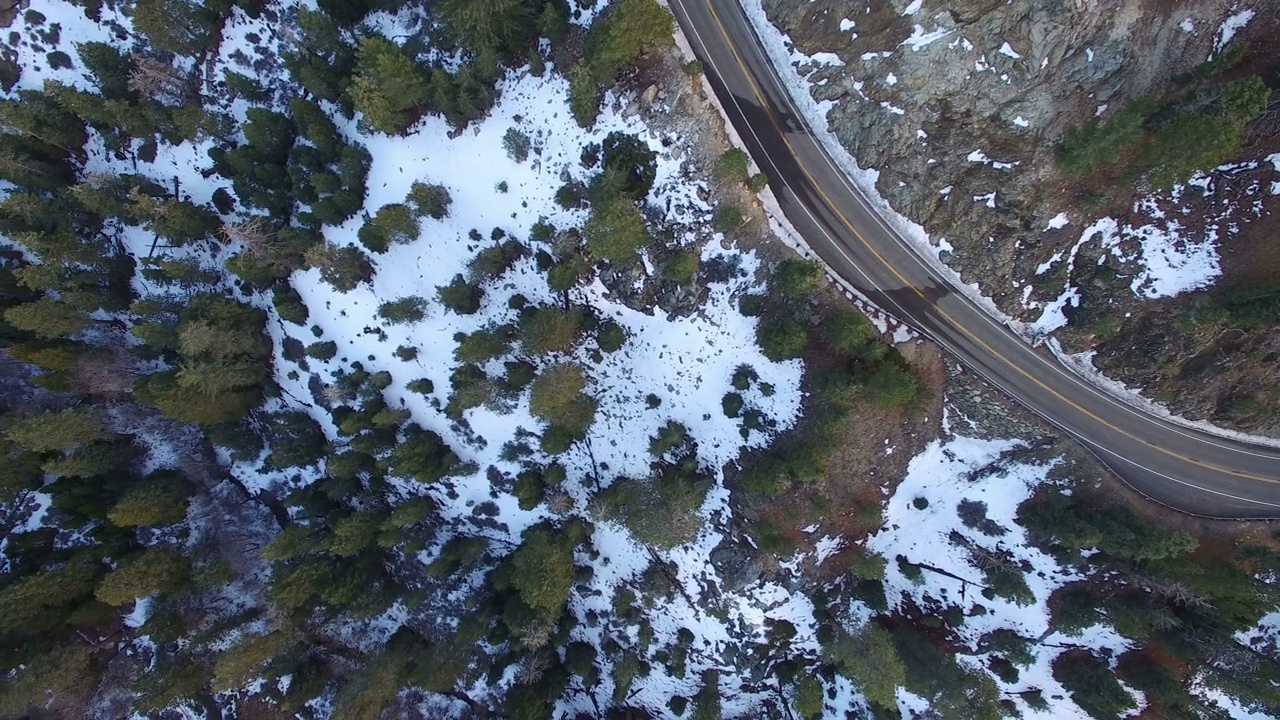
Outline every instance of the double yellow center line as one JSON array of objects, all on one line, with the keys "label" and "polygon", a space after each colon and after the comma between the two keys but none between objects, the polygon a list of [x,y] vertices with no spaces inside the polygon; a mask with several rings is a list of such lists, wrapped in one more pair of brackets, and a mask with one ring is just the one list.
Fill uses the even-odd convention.
[{"label": "double yellow center line", "polygon": [[826,205],[866,250],[905,286],[910,288],[953,328],[1020,375],[1058,400],[1106,428],[1166,455],[1199,467],[1248,480],[1280,484],[1280,480],[1238,471],[1202,461],[1173,451],[1132,434],[1076,403],[1033,375],[970,331],[910,282],[869,243],[830,197],[804,164],[776,117],[771,106],[739,52],[711,0],[704,0],[709,11],[743,75],[751,86],[759,105],[795,160],[797,166]]}]

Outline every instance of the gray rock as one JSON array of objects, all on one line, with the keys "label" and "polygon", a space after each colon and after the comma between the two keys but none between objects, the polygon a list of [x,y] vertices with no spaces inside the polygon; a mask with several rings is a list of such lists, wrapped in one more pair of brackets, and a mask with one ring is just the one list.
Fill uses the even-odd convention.
[{"label": "gray rock", "polygon": [[723,581],[725,591],[738,592],[760,579],[763,570],[758,557],[758,551],[746,544],[735,542],[727,536],[711,551],[709,559]]},{"label": "gray rock", "polygon": [[[1021,313],[1021,293],[1010,290],[1018,279],[1034,279],[1036,266],[1078,240],[1079,232],[1042,233],[1049,219],[1072,206],[1071,200],[1046,194],[1054,169],[1054,148],[1067,129],[1089,120],[1104,103],[1110,112],[1165,85],[1172,76],[1200,63],[1210,53],[1214,29],[1228,13],[1234,0],[1210,0],[1180,4],[1176,11],[1142,0],[926,0],[917,14],[902,16],[908,0],[866,3],[847,0],[763,0],[768,17],[803,53],[834,52],[844,60],[844,66],[820,66],[811,77],[814,98],[835,102],[827,118],[834,133],[861,166],[879,169],[878,191],[900,212],[923,225],[933,238],[946,238],[955,249],[948,260],[968,282],[978,281],[1006,312]],[[947,34],[915,48],[903,42],[918,31]],[[968,157],[977,149],[990,159],[1019,164],[1003,169]],[[997,192],[994,209],[972,198]],[[856,22],[851,32],[839,29],[844,18]],[[1179,27],[1187,19],[1194,23],[1194,35]]]},{"label": "gray rock", "polygon": [[643,92],[641,99],[642,103],[647,107],[652,105],[657,99],[659,92],[656,85],[649,85]]}]

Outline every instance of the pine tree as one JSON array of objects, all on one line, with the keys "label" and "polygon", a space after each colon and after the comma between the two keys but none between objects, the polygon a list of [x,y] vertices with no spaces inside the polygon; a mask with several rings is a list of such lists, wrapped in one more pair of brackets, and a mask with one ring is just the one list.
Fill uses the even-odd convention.
[{"label": "pine tree", "polygon": [[460,315],[467,315],[474,314],[479,311],[481,302],[484,295],[484,290],[478,286],[468,282],[461,274],[457,274],[449,285],[437,287],[437,296],[442,305]]},{"label": "pine tree", "polygon": [[1053,676],[1070,692],[1072,701],[1092,717],[1100,720],[1120,717],[1135,706],[1133,700],[1116,679],[1108,664],[1100,660],[1087,651],[1064,654],[1054,661]]},{"label": "pine tree", "polygon": [[535,18],[533,5],[526,0],[442,0],[435,8],[445,24],[464,46],[477,53],[484,51],[515,51],[526,41],[533,27]]},{"label": "pine tree", "polygon": [[84,145],[88,139],[84,122],[58,105],[53,99],[42,92],[31,90],[20,90],[17,94],[17,100],[0,101],[0,126],[10,132],[18,133],[45,144],[68,156],[82,154]]},{"label": "pine tree", "polygon": [[334,524],[333,534],[326,550],[332,555],[339,557],[350,557],[374,546],[385,517],[381,512],[358,512],[341,519]]},{"label": "pine tree", "polygon": [[823,645],[824,656],[839,668],[840,672],[853,680],[870,702],[881,708],[892,709],[897,707],[896,695],[898,687],[905,683],[905,668],[888,633],[877,625],[870,625],[852,635],[838,629],[833,639]]},{"label": "pine tree", "polygon": [[452,199],[450,193],[443,185],[423,183],[419,181],[415,181],[412,186],[407,201],[419,217],[429,217],[439,220],[448,216]]},{"label": "pine tree", "polygon": [[673,17],[655,0],[619,0],[604,18],[593,25],[587,39],[586,55],[593,75],[600,82],[611,83],[627,68],[632,65],[643,55],[664,49],[670,45],[673,31]]},{"label": "pine tree", "polygon": [[767,358],[775,362],[780,362],[799,357],[808,346],[808,336],[803,326],[791,319],[783,318],[761,323],[757,328],[756,336],[762,352]]},{"label": "pine tree", "polygon": [[374,269],[363,252],[357,248],[349,246],[338,247],[327,243],[323,243],[314,246],[306,251],[305,258],[307,264],[318,269],[322,278],[340,292],[348,292],[356,288],[359,284],[372,281]]},{"label": "pine tree", "polygon": [[33,333],[43,338],[50,339],[71,337],[78,334],[90,325],[91,321],[84,313],[75,309],[66,304],[47,297],[43,298],[7,309],[4,314],[4,320],[18,329]]},{"label": "pine tree", "polygon": [[459,343],[454,352],[455,359],[463,363],[483,363],[510,354],[514,328],[509,325],[481,329],[468,334],[459,333],[453,337]]},{"label": "pine tree", "polygon": [[530,413],[554,426],[561,428],[576,436],[582,436],[594,421],[598,403],[583,392],[586,386],[585,374],[580,364],[564,363],[548,367],[533,384],[530,402]]},{"label": "pine tree", "polygon": [[317,548],[317,531],[313,528],[295,523],[284,527],[262,550],[260,554],[263,559],[272,562],[292,559],[315,552]]},{"label": "pine tree", "polygon": [[[567,604],[574,571],[572,555],[572,544],[567,538],[544,527],[534,527],[524,532],[521,545],[508,559],[510,585],[534,612],[540,624],[551,624],[560,616]],[[519,631],[525,628],[512,628]]]},{"label": "pine tree", "polygon": [[606,136],[602,143],[603,166],[606,174],[614,173],[621,179],[619,189],[623,195],[634,200],[640,200],[647,196],[656,178],[656,153],[641,139],[637,136],[615,131]]},{"label": "pine tree", "polygon": [[422,69],[398,46],[380,37],[375,36],[362,38],[356,53],[356,68],[350,91],[356,106],[364,115],[364,121],[375,130],[390,135],[402,133],[413,120],[413,112],[424,104],[428,96],[428,85]]},{"label": "pine tree", "polygon": [[69,408],[61,411],[49,411],[22,419],[10,426],[5,433],[10,441],[35,452],[68,451],[112,437],[111,433],[105,428],[98,412],[84,408]]},{"label": "pine tree", "polygon": [[42,369],[51,372],[69,372],[75,369],[84,354],[85,348],[81,343],[64,340],[54,340],[52,341],[35,341],[12,346],[6,350],[7,354],[16,360],[33,364]]},{"label": "pine tree", "polygon": [[428,305],[426,299],[420,297],[409,296],[382,303],[378,309],[378,315],[390,324],[395,325],[415,323],[425,318]]},{"label": "pine tree", "polygon": [[821,265],[816,262],[789,258],[784,260],[775,268],[771,280],[771,289],[789,298],[799,298],[810,294],[818,289],[824,281],[824,272]]},{"label": "pine tree", "polygon": [[555,352],[568,352],[573,348],[581,333],[583,320],[580,311],[568,311],[550,307],[528,309],[522,316],[519,325],[521,343],[525,352],[534,356],[540,356]]},{"label": "pine tree", "polygon": [[633,201],[625,197],[615,197],[601,200],[592,207],[590,216],[583,228],[583,235],[592,254],[615,265],[631,266],[639,260],[638,251],[651,243],[651,238],[645,225],[643,217]]},{"label": "pine tree", "polygon": [[119,566],[104,577],[95,591],[96,598],[108,604],[118,606],[127,604],[139,598],[177,590],[190,575],[190,564],[177,550],[169,547],[157,546],[148,548],[137,555],[122,561]]},{"label": "pine tree", "polygon": [[92,593],[101,571],[101,564],[87,552],[76,556],[56,567],[17,579],[0,589],[0,633],[7,633],[22,627],[36,624],[35,620],[46,613],[56,613],[60,620],[65,619],[65,607]]},{"label": "pine tree", "polygon": [[180,474],[175,472],[160,471],[152,474],[143,482],[130,488],[107,514],[108,519],[114,524],[121,527],[159,527],[179,523],[185,519],[187,503],[192,489],[188,481]]},{"label": "pine tree", "polygon": [[208,47],[216,30],[217,17],[201,5],[191,0],[138,0],[132,11],[133,24],[137,31],[148,38],[154,47],[180,55],[195,56]]},{"label": "pine tree", "polygon": [[370,251],[378,253],[386,252],[392,245],[412,242],[419,237],[418,222],[407,205],[401,204],[389,204],[380,208],[372,219],[358,231],[358,240]]},{"label": "pine tree", "polygon": [[224,692],[236,690],[244,686],[260,674],[264,666],[285,655],[298,644],[297,637],[286,631],[276,631],[265,634],[247,636],[234,646],[219,653],[213,669],[212,691],[217,692]]},{"label": "pine tree", "polygon": [[438,434],[423,429],[412,424],[405,432],[405,439],[397,445],[386,461],[388,472],[397,476],[411,478],[423,484],[433,483],[454,472],[459,466],[458,458]]},{"label": "pine tree", "polygon": [[95,667],[90,647],[75,641],[56,646],[26,663],[14,679],[0,686],[0,717],[39,717],[52,696],[59,698],[62,706],[74,707],[90,695],[98,684],[98,671]]}]

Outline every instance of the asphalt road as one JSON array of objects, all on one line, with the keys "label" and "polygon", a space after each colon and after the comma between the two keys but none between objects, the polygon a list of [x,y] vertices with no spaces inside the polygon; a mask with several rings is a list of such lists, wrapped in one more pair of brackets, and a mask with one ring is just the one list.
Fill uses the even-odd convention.
[{"label": "asphalt road", "polygon": [[1216,518],[1280,518],[1280,449],[1249,444],[1173,423],[1113,398],[1036,348],[961,294],[927,265],[914,248],[884,221],[811,135],[736,0],[669,0],[674,14],[704,66],[705,73],[752,156],[764,171],[787,219],[831,268],[878,307],[923,333],[1002,391],[1082,443],[1129,485],[1153,500],[1183,512]]}]

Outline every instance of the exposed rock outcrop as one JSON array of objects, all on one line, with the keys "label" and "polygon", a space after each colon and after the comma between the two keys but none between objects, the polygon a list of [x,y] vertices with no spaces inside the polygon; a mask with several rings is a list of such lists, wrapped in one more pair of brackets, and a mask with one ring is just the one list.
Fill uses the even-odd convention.
[{"label": "exposed rock outcrop", "polygon": [[[1278,432],[1277,422],[1239,423],[1221,413],[1223,397],[1254,394],[1280,379],[1259,364],[1243,372],[1207,374],[1233,378],[1225,385],[1206,384],[1202,358],[1195,387],[1187,386],[1181,363],[1213,349],[1188,340],[1169,325],[1195,301],[1191,295],[1152,303],[1148,298],[1180,292],[1152,290],[1140,233],[1172,207],[1179,224],[1220,247],[1228,277],[1232,253],[1255,253],[1240,236],[1240,225],[1270,216],[1275,200],[1268,189],[1280,176],[1272,163],[1260,162],[1187,189],[1173,200],[1139,202],[1133,185],[1089,187],[1063,179],[1055,160],[1056,147],[1067,131],[1096,117],[1109,118],[1129,101],[1163,92],[1176,79],[1222,49],[1224,19],[1257,5],[1249,23],[1236,26],[1234,44],[1253,40],[1259,48],[1280,20],[1266,4],[1219,0],[757,0],[771,21],[804,54],[832,53],[806,69],[815,99],[829,101],[828,126],[862,167],[878,169],[877,189],[896,210],[921,225],[944,250],[940,256],[1010,315],[1032,322],[1069,286],[1077,289],[1072,303],[1060,303],[1072,326],[1062,336],[1071,349],[1098,348],[1097,365],[1190,415],[1255,431]],[[1111,236],[1082,237],[1085,227],[1109,213],[1121,230]],[[1250,133],[1248,159],[1276,150],[1274,134]],[[1145,344],[1141,364],[1126,356],[1135,343]],[[1239,217],[1224,217],[1221,209],[1230,201],[1240,208]],[[1271,347],[1266,338],[1241,346]]]}]

